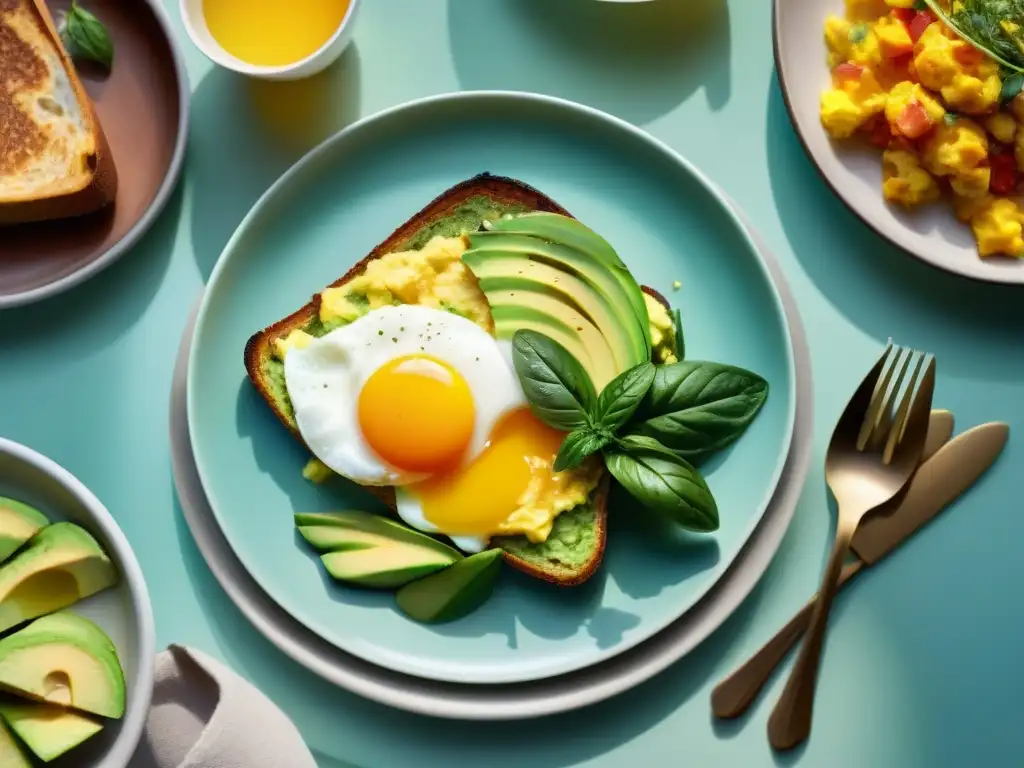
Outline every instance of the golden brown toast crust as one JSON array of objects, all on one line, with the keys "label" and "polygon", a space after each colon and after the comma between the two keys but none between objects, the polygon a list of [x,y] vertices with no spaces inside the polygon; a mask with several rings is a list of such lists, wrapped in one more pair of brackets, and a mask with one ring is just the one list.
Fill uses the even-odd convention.
[{"label": "golden brown toast crust", "polygon": [[[94,105],[86,92],[75,67],[58,34],[52,17],[43,0],[0,0],[0,13],[25,1],[35,11],[40,25],[53,45],[68,75],[76,98],[81,106],[85,122],[95,138],[95,152],[85,160],[92,171],[90,182],[82,189],[66,194],[23,201],[0,203],[0,225],[25,223],[84,215],[101,209],[114,201],[117,189],[117,174],[110,148],[95,111]],[[28,130],[17,117],[24,115],[13,103],[12,94],[8,94],[0,76],[0,131],[12,131],[16,123],[23,131]],[[27,46],[13,45],[13,50],[19,54],[17,60],[9,59],[0,62],[3,67],[28,72],[40,66],[37,57],[31,52],[26,53]],[[39,151],[34,139],[38,134],[24,133],[15,138],[27,142],[32,150]],[[17,38],[11,30],[0,22],[0,42],[13,43],[4,39],[5,34]]]},{"label": "golden brown toast crust", "polygon": [[[518,181],[483,173],[445,191],[398,228],[330,287],[341,286],[358,276],[369,262],[399,248],[401,244],[430,224],[449,215],[468,199],[483,195],[500,202],[518,204],[533,210],[572,215],[542,193]],[[308,303],[289,316],[254,334],[247,342],[244,354],[245,367],[250,380],[275,414],[299,442],[304,444],[298,431],[287,416],[280,410],[262,374],[263,363],[273,357],[273,340],[303,327],[319,313],[320,296],[318,292]],[[545,570],[508,552],[504,552],[504,559],[510,565],[534,577],[561,586],[574,586],[582,583],[591,577],[602,561],[607,537],[607,505],[609,482],[606,474],[592,500],[597,514],[595,535],[597,544],[593,555],[583,568],[569,575]],[[388,487],[367,487],[394,512],[396,508],[394,490]]]}]

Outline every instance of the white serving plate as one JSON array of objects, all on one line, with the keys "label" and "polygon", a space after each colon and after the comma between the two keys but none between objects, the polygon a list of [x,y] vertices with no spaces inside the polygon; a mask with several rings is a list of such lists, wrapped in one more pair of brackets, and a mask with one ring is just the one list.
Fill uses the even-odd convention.
[{"label": "white serving plate", "polygon": [[735,610],[754,587],[772,559],[791,520],[809,468],[812,434],[810,362],[802,324],[778,264],[748,223],[782,299],[792,336],[797,388],[797,416],[791,450],[771,504],[732,567],[692,609],[657,635],[615,658],[580,671],[529,683],[490,685],[447,683],[404,675],[372,665],[327,643],[295,620],[262,591],[236,557],[221,532],[203,492],[192,453],[185,408],[187,368],[195,315],[190,318],[183,336],[174,375],[170,408],[170,428],[173,476],[182,510],[202,555],[223,588],[251,623],[284,653],[328,681],[370,699],[408,711],[438,717],[479,720],[516,720],[571,710],[607,699],[647,680],[687,654],[714,631]]},{"label": "white serving plate", "polygon": [[152,606],[140,566],[127,540],[106,508],[80,481],[53,461],[25,446],[0,437],[0,495],[18,499],[36,507],[54,522],[65,520],[75,522],[90,532],[109,555],[122,577],[118,585],[77,603],[68,609],[95,622],[109,635],[117,650],[127,683],[125,716],[119,721],[106,721],[103,731],[61,758],[48,764],[54,768],[124,768],[138,745],[148,716],[154,681],[155,633]]},{"label": "white serving plate", "polygon": [[906,211],[886,203],[881,194],[882,169],[880,149],[832,141],[821,125],[819,115],[820,93],[831,84],[822,27],[829,13],[843,15],[845,0],[774,0],[774,45],[776,68],[782,94],[796,132],[811,160],[834,193],[868,226],[884,238],[922,261],[949,272],[973,279],[997,283],[1024,284],[1024,259],[1006,258],[983,260],[979,257],[970,228],[955,219],[950,201],[945,199],[912,211]]}]

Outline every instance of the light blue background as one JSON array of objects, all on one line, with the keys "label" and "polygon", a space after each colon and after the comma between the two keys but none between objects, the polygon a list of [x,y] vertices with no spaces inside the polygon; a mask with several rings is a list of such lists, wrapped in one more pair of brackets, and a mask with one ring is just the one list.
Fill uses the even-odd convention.
[{"label": "light blue background", "polygon": [[[1024,290],[969,283],[934,271],[885,245],[841,206],[817,177],[794,136],[772,70],[769,3],[764,0],[664,0],[650,6],[605,6],[592,0],[364,0],[353,48],[327,76],[295,88],[258,89],[211,66],[186,42],[175,3],[167,2],[186,52],[195,95],[190,150],[183,183],[151,234],[120,263],[71,293],[37,306],[0,314],[0,433],[42,451],[80,477],[107,504],[138,553],[154,598],[159,643],[188,643],[226,660],[285,708],[328,768],[342,760],[368,768],[414,765],[563,766],[772,766],[774,762],[831,768],[1014,765],[1024,761],[1019,692],[1024,686],[1024,612],[1021,608],[1024,526],[1014,468],[1020,466],[1024,403]],[[334,689],[282,656],[252,629],[219,589],[190,539],[174,500],[168,456],[167,408],[174,353],[189,309],[226,240],[249,206],[313,136],[284,138],[265,129],[308,111],[342,123],[405,100],[463,88],[531,89],[579,100],[639,124],[695,161],[745,209],[782,261],[806,322],[815,375],[815,467],[790,531],[764,581],[730,621],[684,661],[639,689],[579,713],[529,723],[466,725],[405,715]],[[716,680],[757,648],[813,592],[831,530],[820,469],[832,423],[852,388],[889,338],[935,352],[939,361],[938,404],[956,412],[959,428],[1001,418],[1015,431],[1001,461],[977,488],[895,557],[862,577],[837,603],[818,692],[814,735],[804,750],[775,759],[764,741],[765,722],[782,680],[739,725],[718,726],[710,720],[708,694]],[[327,130],[312,119],[310,134]]]}]

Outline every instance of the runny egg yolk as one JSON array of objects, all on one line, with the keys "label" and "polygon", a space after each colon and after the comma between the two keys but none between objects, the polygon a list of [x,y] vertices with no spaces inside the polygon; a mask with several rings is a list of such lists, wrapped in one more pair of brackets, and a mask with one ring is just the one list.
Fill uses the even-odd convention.
[{"label": "runny egg yolk", "polygon": [[475,410],[473,398],[467,382],[454,368],[442,361],[427,355],[412,355],[396,358],[378,368],[363,385],[358,400],[358,418],[363,435],[370,447],[383,459],[395,467],[412,472],[443,472],[456,466],[469,444],[474,430]]},{"label": "runny egg yolk", "polygon": [[520,499],[530,485],[536,460],[543,460],[544,475],[550,476],[550,463],[558,451],[564,435],[540,422],[527,408],[518,408],[503,416],[492,430],[487,448],[469,465],[449,475],[435,476],[407,488],[421,502],[424,518],[442,531],[456,535],[487,535],[497,533],[500,525],[520,506]]}]

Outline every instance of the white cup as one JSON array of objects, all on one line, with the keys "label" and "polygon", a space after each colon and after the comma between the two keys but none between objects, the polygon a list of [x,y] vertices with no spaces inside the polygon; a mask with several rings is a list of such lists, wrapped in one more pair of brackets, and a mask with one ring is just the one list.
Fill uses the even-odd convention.
[{"label": "white cup", "polygon": [[191,40],[204,55],[216,64],[241,74],[268,80],[298,80],[317,74],[337,60],[351,41],[354,28],[354,20],[361,0],[350,0],[349,6],[341,22],[329,40],[319,49],[305,58],[289,64],[277,66],[266,66],[254,65],[239,59],[226,51],[216,40],[209,31],[203,11],[203,0],[180,0],[180,12],[185,27]]}]

